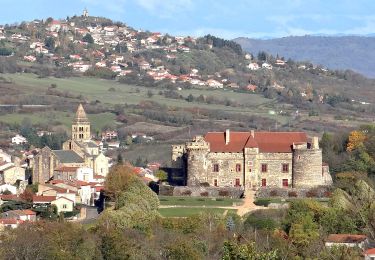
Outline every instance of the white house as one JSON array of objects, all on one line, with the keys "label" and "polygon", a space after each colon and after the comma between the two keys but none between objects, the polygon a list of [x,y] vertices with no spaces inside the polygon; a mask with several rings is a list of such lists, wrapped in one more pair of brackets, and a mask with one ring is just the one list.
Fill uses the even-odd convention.
[{"label": "white house", "polygon": [[27,143],[27,139],[26,138],[22,136],[17,134],[16,136],[12,137],[11,142],[14,144],[18,144],[16,145]]},{"label": "white house", "polygon": [[16,193],[17,195],[17,187],[9,184],[2,184],[4,185],[0,185],[0,193],[2,193],[6,191],[8,191],[15,195]]},{"label": "white house", "polygon": [[263,63],[262,65],[262,69],[263,68],[271,70],[272,69],[272,65],[268,63]]},{"label": "white house", "polygon": [[94,177],[93,169],[91,168],[86,167],[82,167],[77,169],[77,180],[82,181],[89,182],[93,182],[94,180],[93,175]]},{"label": "white house", "polygon": [[258,64],[254,62],[255,63],[250,63],[247,67],[251,70],[258,70],[260,68]]},{"label": "white house", "polygon": [[56,206],[57,207],[57,211],[58,213],[63,212],[72,212],[73,210],[74,202],[71,200],[65,197],[60,197],[56,199],[52,201],[51,200],[51,204]]}]

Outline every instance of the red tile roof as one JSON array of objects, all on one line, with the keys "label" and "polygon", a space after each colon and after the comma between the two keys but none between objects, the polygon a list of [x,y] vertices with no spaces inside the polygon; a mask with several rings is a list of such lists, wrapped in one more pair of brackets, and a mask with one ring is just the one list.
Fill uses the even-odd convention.
[{"label": "red tile roof", "polygon": [[375,255],[375,248],[371,248],[367,250],[363,253],[366,255]]},{"label": "red tile roof", "polygon": [[18,214],[21,215],[36,215],[36,211],[35,213],[34,211],[27,209],[23,210],[13,210],[13,212]]},{"label": "red tile roof", "polygon": [[326,242],[337,243],[359,243],[367,239],[367,236],[365,235],[346,234],[345,234],[331,234],[327,237]]},{"label": "red tile roof", "polygon": [[306,133],[300,132],[255,132],[253,137],[250,132],[230,132],[229,137],[229,143],[225,145],[225,132],[210,132],[205,135],[204,139],[210,144],[210,152],[242,152],[244,148],[259,148],[259,152],[281,153],[285,153],[292,152],[292,147],[293,143],[304,143],[308,142]]},{"label": "red tile roof", "polygon": [[33,203],[38,202],[42,202],[47,203],[52,201],[56,199],[56,196],[40,196],[34,195],[33,198]]},{"label": "red tile roof", "polygon": [[3,224],[11,225],[12,224],[19,224],[24,222],[25,221],[9,218],[11,219],[0,219],[0,223]]},{"label": "red tile roof", "polygon": [[62,172],[76,172],[78,168],[81,168],[79,167],[75,167],[65,166],[61,166],[57,168],[56,167],[55,171]]},{"label": "red tile roof", "polygon": [[2,194],[1,196],[0,194],[0,198],[3,200],[8,201],[15,200],[13,201],[18,201],[22,200],[19,196],[10,194],[8,195],[6,195]]}]

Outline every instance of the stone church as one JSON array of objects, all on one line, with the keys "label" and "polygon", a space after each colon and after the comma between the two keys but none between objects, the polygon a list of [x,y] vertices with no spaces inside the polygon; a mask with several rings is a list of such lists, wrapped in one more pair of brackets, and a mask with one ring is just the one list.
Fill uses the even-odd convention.
[{"label": "stone church", "polygon": [[33,169],[32,176],[32,183],[44,183],[54,178],[58,178],[61,174],[55,174],[63,169],[68,172],[69,179],[74,179],[77,169],[82,167],[91,168],[96,175],[106,176],[109,170],[108,159],[100,150],[98,145],[91,139],[90,123],[82,105],[80,104],[77,110],[71,129],[71,139],[63,143],[62,150],[53,150],[46,146],[34,157],[32,165]]},{"label": "stone church", "polygon": [[318,138],[313,136],[310,140],[304,132],[233,132],[227,130],[223,132],[209,132],[204,136],[197,136],[191,141],[183,145],[172,145],[172,168],[181,168],[185,173],[187,186],[207,185],[221,187],[242,187],[246,189],[256,189],[260,187],[282,187],[305,188],[331,185],[332,181],[329,171],[328,166],[322,163],[322,151],[319,147]]}]

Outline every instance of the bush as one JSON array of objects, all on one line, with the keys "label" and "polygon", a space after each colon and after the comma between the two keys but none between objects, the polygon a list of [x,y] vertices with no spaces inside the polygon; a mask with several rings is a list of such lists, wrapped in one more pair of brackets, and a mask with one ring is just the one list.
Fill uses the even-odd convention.
[{"label": "bush", "polygon": [[258,199],[253,203],[258,206],[263,206],[267,207],[271,202],[271,200],[269,199]]},{"label": "bush", "polygon": [[225,197],[229,196],[229,192],[226,190],[219,190],[218,195],[219,193],[219,196]]},{"label": "bush", "polygon": [[270,196],[273,197],[275,197],[279,195],[277,190],[271,190],[270,192]]},{"label": "bush", "polygon": [[224,199],[222,198],[216,198],[216,201],[224,201]]},{"label": "bush", "polygon": [[208,187],[211,185],[207,182],[204,182],[199,184],[201,185],[199,186],[204,187]]},{"label": "bush", "polygon": [[298,197],[297,192],[293,191],[289,191],[288,193],[288,197],[297,197],[297,195]]},{"label": "bush", "polygon": [[328,191],[325,191],[324,193],[324,197],[329,198],[332,196],[332,192]]},{"label": "bush", "polygon": [[192,191],[190,190],[185,190],[187,191],[183,191],[181,195],[186,196],[190,196],[192,193]]},{"label": "bush", "polygon": [[209,195],[207,191],[203,192],[202,193],[201,191],[200,196],[204,197],[208,197],[208,195]]},{"label": "bush", "polygon": [[306,197],[310,198],[314,197],[318,197],[318,194],[316,190],[314,189],[312,189],[306,192]]}]

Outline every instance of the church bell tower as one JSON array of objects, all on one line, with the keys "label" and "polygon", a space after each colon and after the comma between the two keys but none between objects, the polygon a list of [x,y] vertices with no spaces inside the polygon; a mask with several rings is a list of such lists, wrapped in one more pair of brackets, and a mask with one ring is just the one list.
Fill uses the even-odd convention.
[{"label": "church bell tower", "polygon": [[72,137],[71,137],[73,141],[82,142],[88,141],[91,139],[90,130],[90,123],[82,105],[83,104],[80,104],[77,110],[72,126]]}]

